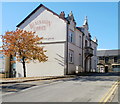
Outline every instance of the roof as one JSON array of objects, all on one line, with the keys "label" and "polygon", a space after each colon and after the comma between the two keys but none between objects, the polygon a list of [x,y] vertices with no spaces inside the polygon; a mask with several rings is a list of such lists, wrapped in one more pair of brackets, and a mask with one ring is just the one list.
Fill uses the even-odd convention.
[{"label": "roof", "polygon": [[82,32],[81,27],[76,27],[76,29],[77,29],[81,32],[83,33],[84,36],[84,32]]},{"label": "roof", "polygon": [[68,21],[65,19],[60,17],[60,15],[59,15],[46,7],[42,4],[40,4],[37,8],[32,11],[23,21],[19,23],[16,27],[18,27],[24,23],[29,17],[30,19],[30,16],[34,14],[36,11],[42,7],[53,13],[53,14],[57,16],[65,21]]},{"label": "roof", "polygon": [[91,39],[91,41],[97,45],[99,44]]},{"label": "roof", "polygon": [[97,56],[116,56],[120,55],[120,49],[115,49],[117,50],[98,50],[97,52]]}]

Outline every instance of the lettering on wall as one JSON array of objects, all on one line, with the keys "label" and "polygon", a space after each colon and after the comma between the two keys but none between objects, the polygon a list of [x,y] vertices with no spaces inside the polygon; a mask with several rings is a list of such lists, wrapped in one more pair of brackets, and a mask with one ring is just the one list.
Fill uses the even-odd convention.
[{"label": "lettering on wall", "polygon": [[54,37],[49,37],[47,38],[43,38],[43,40],[54,40]]},{"label": "lettering on wall", "polygon": [[38,20],[29,24],[31,30],[32,29],[35,31],[40,31],[38,30],[44,31],[49,27],[51,26],[51,21],[47,20]]}]

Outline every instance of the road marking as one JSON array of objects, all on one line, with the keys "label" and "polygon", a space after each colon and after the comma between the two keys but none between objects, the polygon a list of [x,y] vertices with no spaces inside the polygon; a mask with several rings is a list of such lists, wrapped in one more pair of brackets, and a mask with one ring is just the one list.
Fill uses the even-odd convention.
[{"label": "road marking", "polygon": [[116,81],[109,90],[103,97],[99,102],[99,104],[103,104],[107,103],[110,98],[115,91],[119,83],[119,81]]}]

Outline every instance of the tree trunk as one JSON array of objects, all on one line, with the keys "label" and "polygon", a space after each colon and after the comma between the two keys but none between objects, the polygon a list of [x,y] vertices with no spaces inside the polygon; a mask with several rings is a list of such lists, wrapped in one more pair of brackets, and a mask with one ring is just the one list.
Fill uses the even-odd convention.
[{"label": "tree trunk", "polygon": [[12,68],[12,64],[11,63],[12,59],[12,55],[10,55],[10,62],[9,66],[10,64],[9,73],[9,78],[12,78],[13,77]]},{"label": "tree trunk", "polygon": [[23,63],[22,61],[24,73],[24,77],[26,77],[26,72],[25,61],[25,57],[23,57]]}]

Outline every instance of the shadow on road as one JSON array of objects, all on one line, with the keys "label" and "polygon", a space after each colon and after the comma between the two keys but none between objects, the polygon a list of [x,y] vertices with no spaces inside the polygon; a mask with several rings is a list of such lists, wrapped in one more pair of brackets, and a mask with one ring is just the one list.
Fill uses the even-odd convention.
[{"label": "shadow on road", "polygon": [[36,86],[32,84],[16,84],[14,85],[10,85],[12,86],[6,85],[7,86],[3,85],[5,86],[0,86],[1,89],[2,87],[2,92],[17,92],[31,87]]},{"label": "shadow on road", "polygon": [[[77,75],[76,77],[72,78],[67,78],[63,79],[53,80],[53,82],[61,81],[65,82],[69,81],[73,81],[77,82],[75,81],[82,82],[88,82],[92,81],[90,82],[95,81],[113,81],[118,80],[118,76],[120,76],[120,73],[87,73],[82,76],[83,75]],[[0,86],[0,88],[2,91],[3,92],[18,92],[25,89],[35,86],[37,85],[33,84],[15,84],[13,85],[8,85]],[[46,82],[49,83],[51,82]]]},{"label": "shadow on road", "polygon": [[86,75],[82,76],[80,76],[80,75],[75,78],[69,79],[64,79],[61,81],[78,81],[82,82],[89,81],[112,81],[119,80],[120,72],[119,73],[117,72],[111,72],[107,73],[87,73]]}]

